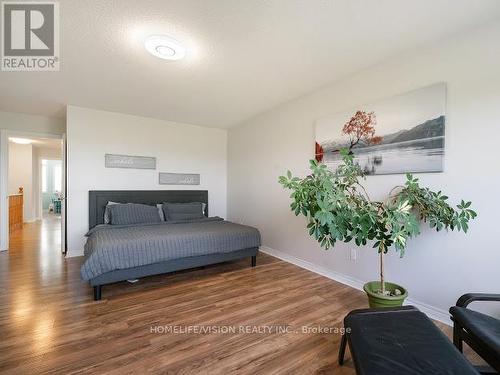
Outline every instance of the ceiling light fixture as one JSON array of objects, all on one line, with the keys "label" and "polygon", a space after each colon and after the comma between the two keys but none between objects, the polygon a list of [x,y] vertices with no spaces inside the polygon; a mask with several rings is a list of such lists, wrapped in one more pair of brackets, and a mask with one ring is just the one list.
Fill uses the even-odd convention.
[{"label": "ceiling light fixture", "polygon": [[33,142],[32,140],[23,138],[10,137],[9,140],[14,143],[19,144],[25,145],[30,144]]},{"label": "ceiling light fixture", "polygon": [[186,49],[177,41],[167,36],[159,35],[155,35],[148,37],[145,41],[145,47],[147,51],[153,55],[162,59],[171,60],[179,60],[185,57],[186,53]]}]

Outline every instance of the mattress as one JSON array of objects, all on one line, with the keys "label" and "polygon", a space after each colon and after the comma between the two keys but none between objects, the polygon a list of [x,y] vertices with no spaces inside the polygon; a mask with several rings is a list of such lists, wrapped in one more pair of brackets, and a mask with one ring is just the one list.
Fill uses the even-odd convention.
[{"label": "mattress", "polygon": [[88,232],[84,253],[85,259],[81,269],[81,278],[87,281],[111,271],[136,267],[177,259],[212,254],[227,253],[244,249],[259,247],[261,243],[260,232],[255,228],[230,222],[217,217],[183,221],[133,225],[98,225]]}]

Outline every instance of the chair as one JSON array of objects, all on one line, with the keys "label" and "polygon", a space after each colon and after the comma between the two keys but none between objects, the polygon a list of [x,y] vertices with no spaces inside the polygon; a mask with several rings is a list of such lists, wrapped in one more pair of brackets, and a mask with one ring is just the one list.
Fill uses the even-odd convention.
[{"label": "chair", "polygon": [[55,201],[54,199],[54,213],[59,214],[61,213],[61,201],[60,199],[56,199]]},{"label": "chair", "polygon": [[[464,341],[498,373],[500,373],[500,320],[487,315],[467,308],[470,303],[476,301],[500,301],[500,294],[469,293],[462,296],[458,299],[456,305],[450,308],[451,319],[454,323],[453,336],[453,341],[456,347],[462,352]],[[493,373],[481,367],[480,371],[487,373]]]},{"label": "chair", "polygon": [[390,308],[352,310],[344,319],[345,334],[342,336],[338,359],[339,365],[343,365],[346,348],[348,344],[357,375],[401,375],[405,374],[420,375],[448,374],[459,375],[478,375],[479,373],[453,345],[440,329],[423,313],[413,306]]},{"label": "chair", "polygon": [[61,200],[58,194],[56,192],[51,198],[51,202],[52,202],[49,206],[49,212],[52,212],[56,214],[60,214],[61,212]]}]

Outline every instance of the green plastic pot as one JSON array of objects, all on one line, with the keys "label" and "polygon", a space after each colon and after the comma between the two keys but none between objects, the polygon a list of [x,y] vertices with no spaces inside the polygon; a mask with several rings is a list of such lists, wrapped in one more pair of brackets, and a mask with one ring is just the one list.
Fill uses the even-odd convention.
[{"label": "green plastic pot", "polygon": [[403,302],[407,298],[408,294],[406,289],[396,284],[388,282],[385,282],[385,289],[392,292],[396,289],[399,289],[403,294],[396,296],[384,296],[376,292],[381,289],[379,281],[372,281],[365,284],[363,288],[366,293],[368,297],[369,303],[370,308],[386,308],[402,306]]}]

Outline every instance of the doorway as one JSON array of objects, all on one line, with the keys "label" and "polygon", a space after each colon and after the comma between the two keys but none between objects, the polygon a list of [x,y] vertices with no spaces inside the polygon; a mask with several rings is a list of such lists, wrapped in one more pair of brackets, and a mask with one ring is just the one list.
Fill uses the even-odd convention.
[{"label": "doorway", "polygon": [[5,205],[0,205],[0,216],[1,250],[9,249],[9,244],[13,241],[17,243],[24,237],[29,235],[31,239],[40,243],[41,248],[45,249],[44,254],[51,253],[55,254],[66,253],[65,230],[65,150],[64,137],[49,134],[21,133],[2,130],[1,137],[1,158],[0,176],[2,201]]}]

